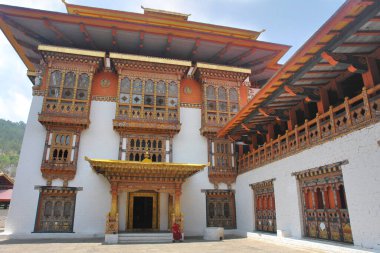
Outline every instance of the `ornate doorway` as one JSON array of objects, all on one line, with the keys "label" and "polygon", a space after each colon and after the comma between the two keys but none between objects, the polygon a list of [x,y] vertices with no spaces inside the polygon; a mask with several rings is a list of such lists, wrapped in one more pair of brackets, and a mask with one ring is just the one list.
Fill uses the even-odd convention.
[{"label": "ornate doorway", "polygon": [[159,208],[158,193],[156,192],[134,192],[130,193],[129,192],[128,229],[159,229],[159,211],[158,213]]},{"label": "ornate doorway", "polygon": [[148,229],[152,228],[153,217],[153,197],[134,197],[133,216],[133,229]]}]

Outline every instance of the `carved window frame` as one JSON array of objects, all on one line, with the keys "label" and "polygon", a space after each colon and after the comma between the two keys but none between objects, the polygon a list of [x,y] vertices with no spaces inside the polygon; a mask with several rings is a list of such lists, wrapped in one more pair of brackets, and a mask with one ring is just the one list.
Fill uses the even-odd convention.
[{"label": "carved window frame", "polygon": [[[148,135],[130,135],[124,136],[127,140],[126,149],[125,160],[129,161],[142,161],[145,157],[148,150],[150,159],[154,162],[166,162],[166,156],[168,151],[167,142],[170,138],[168,136],[152,135],[146,134]],[[140,159],[136,160],[136,154]],[[161,147],[159,147],[159,143],[161,143]],[[131,160],[131,156],[134,158]],[[123,138],[122,136],[121,142]],[[161,157],[161,159],[158,158]]]},{"label": "carved window frame", "polygon": [[260,182],[250,185],[253,191],[254,202],[255,230],[275,233],[277,231],[276,216],[275,200],[274,187],[273,183],[274,179],[264,181]]},{"label": "carved window frame", "polygon": [[[230,86],[221,84],[209,83],[205,83],[204,86],[204,109],[205,123],[213,125],[224,125],[237,114],[240,109],[240,102],[239,104],[240,96],[240,92],[239,87],[235,86]],[[235,90],[237,95],[237,100],[231,100],[230,95],[232,90]],[[215,97],[209,97],[208,89],[212,87],[215,93]],[[226,98],[224,99],[220,98],[220,89],[225,89]],[[209,107],[209,103],[215,103],[215,109],[211,110]],[[226,104],[226,110],[221,110],[221,106],[222,102]],[[231,110],[232,106],[237,106],[236,112]]]},{"label": "carved window frame", "polygon": [[[205,190],[206,196],[206,223],[207,227],[222,227],[226,229],[236,229],[236,213],[235,198],[235,194],[233,190]],[[228,214],[226,214],[226,207],[228,207]],[[212,213],[212,209],[215,211]]]},{"label": "carved window frame", "polygon": [[[58,163],[70,163],[71,161],[71,154],[73,150],[73,139],[74,133],[70,132],[53,132],[52,135],[51,143],[50,147],[49,162]],[[54,159],[55,151],[57,151],[57,156],[59,159],[59,154],[62,150],[63,154],[62,157],[64,156],[64,152],[67,152],[66,158],[67,160]],[[61,143],[63,139],[64,143]]]},{"label": "carved window frame", "polygon": [[[46,94],[44,99],[43,112],[65,114],[87,114],[89,110],[90,97],[91,93],[92,81],[93,74],[92,73],[77,69],[61,68],[56,67],[52,66],[54,67],[49,68],[47,81],[46,84]],[[74,86],[70,87],[66,85],[66,80],[67,75],[71,75],[72,72],[75,76]],[[51,86],[52,78],[54,77],[54,73],[58,73],[58,71],[61,75],[60,81],[59,85]],[[83,76],[87,76],[87,87],[80,87],[80,81]],[[50,89],[54,89],[58,92],[58,96],[52,97],[50,95]],[[70,97],[65,98],[63,91],[69,91],[70,89],[72,93],[71,93]],[[80,97],[80,92],[83,92],[83,97]]]},{"label": "carved window frame", "polygon": [[[40,187],[40,191],[38,204],[35,223],[34,232],[37,233],[73,233],[76,201],[76,188],[68,187]],[[46,207],[49,202],[50,204],[50,209],[47,210]],[[67,210],[68,202],[70,205],[70,210]]]},{"label": "carved window frame", "polygon": [[[161,78],[156,78],[133,75],[120,75],[118,85],[118,95],[116,117],[123,117],[131,119],[157,120],[170,121],[179,121],[180,99],[179,95],[180,91],[180,83],[176,80]],[[130,89],[129,93],[121,91],[122,83],[125,78],[128,78],[130,82]],[[142,88],[138,94],[134,92],[133,85],[136,80],[141,80]],[[147,82],[153,82],[154,92],[147,92],[146,88]],[[177,90],[176,94],[169,94],[169,86],[175,83]],[[158,87],[162,82],[165,87],[163,94],[158,91]],[[129,99],[124,102],[121,101],[123,95],[129,95]],[[139,98],[139,103],[134,103],[133,100],[135,96]],[[162,100],[162,106],[157,103]],[[146,100],[146,97],[151,98],[151,100]],[[170,106],[169,102],[170,102],[175,105]]]}]

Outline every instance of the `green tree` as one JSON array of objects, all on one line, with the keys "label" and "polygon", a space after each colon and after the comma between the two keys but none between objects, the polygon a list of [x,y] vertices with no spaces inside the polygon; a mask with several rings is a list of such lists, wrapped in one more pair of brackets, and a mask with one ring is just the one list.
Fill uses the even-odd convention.
[{"label": "green tree", "polygon": [[21,122],[12,122],[4,119],[0,119],[0,171],[8,173],[14,176],[18,161],[23,137],[25,129],[25,123],[20,121]]}]

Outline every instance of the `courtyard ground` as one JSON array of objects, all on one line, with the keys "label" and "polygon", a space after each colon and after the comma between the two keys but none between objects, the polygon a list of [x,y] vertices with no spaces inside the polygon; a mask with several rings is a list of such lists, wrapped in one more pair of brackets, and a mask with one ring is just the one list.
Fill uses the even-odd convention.
[{"label": "courtyard ground", "polygon": [[[271,252],[311,253],[326,252],[332,252],[331,250],[325,250],[312,248],[301,246],[297,246],[273,242],[260,239],[246,238],[235,238],[225,239],[224,241],[210,242],[203,241],[201,238],[192,238],[180,243],[144,244],[129,244],[107,245],[103,244],[103,239],[76,239],[64,240],[60,239],[30,240],[10,240],[5,237],[0,238],[0,252],[13,253],[22,253],[26,252],[31,253],[58,253],[62,252],[79,253],[90,253],[105,252],[109,253],[124,252],[132,253],[159,252],[172,253],[170,252],[193,253],[211,253],[224,252],[233,253],[258,252],[262,253]],[[341,250],[335,252],[355,252],[351,249],[342,247]]]}]

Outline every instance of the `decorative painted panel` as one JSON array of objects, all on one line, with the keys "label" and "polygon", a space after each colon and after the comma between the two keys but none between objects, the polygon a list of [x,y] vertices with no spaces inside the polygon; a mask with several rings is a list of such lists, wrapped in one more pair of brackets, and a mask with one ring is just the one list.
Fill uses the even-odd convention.
[{"label": "decorative painted panel", "polygon": [[253,190],[254,194],[255,210],[254,209],[255,217],[255,226],[256,230],[260,231],[271,232],[275,233],[277,231],[276,220],[275,200],[273,184],[273,179],[265,181],[250,185]]},{"label": "decorative painted panel", "polygon": [[36,220],[35,227],[35,232],[52,233],[69,233],[73,232],[74,218],[75,205],[76,199],[76,188],[68,187],[41,187]]},{"label": "decorative painted panel", "polygon": [[353,243],[351,228],[344,186],[343,178],[340,165],[342,163],[335,163],[337,164],[328,165],[303,172],[295,173],[299,181],[303,204],[304,216],[305,235],[309,237],[338,241],[349,243]]},{"label": "decorative painted panel", "polygon": [[230,190],[206,190],[206,209],[207,223],[207,227],[223,227],[226,229],[236,229],[235,200],[234,191]]}]

